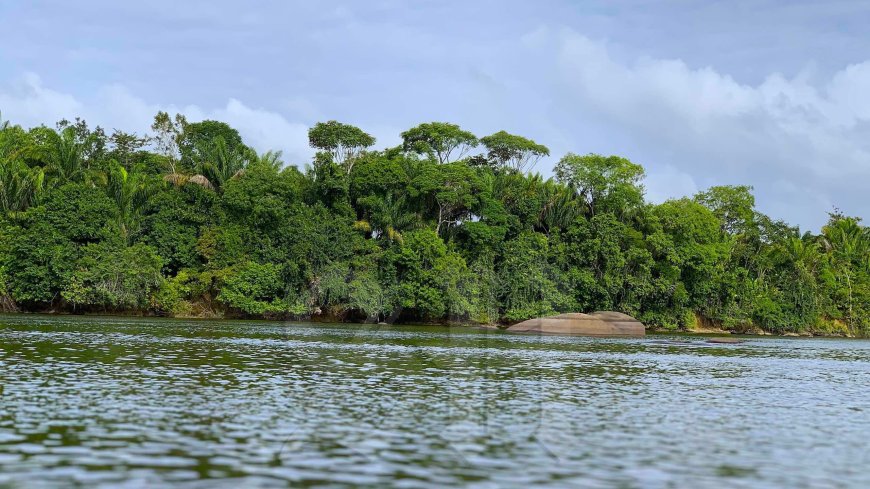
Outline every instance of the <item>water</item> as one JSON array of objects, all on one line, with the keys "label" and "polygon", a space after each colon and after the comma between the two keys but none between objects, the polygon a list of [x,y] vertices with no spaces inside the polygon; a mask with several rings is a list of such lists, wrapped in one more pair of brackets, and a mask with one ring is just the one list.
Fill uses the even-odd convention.
[{"label": "water", "polygon": [[524,336],[469,328],[366,326],[22,316],[0,316],[0,487],[362,487],[676,487],[870,487],[870,342],[851,340],[754,338],[741,345],[712,345],[697,337],[626,339]]}]

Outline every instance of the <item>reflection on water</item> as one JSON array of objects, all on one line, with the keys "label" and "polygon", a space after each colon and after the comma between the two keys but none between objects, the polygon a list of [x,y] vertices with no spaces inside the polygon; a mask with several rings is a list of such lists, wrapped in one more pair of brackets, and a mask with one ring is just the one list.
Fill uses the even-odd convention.
[{"label": "reflection on water", "polygon": [[870,341],[754,338],[740,345],[711,345],[698,338],[599,339],[517,335],[467,328],[330,325],[22,316],[0,316],[0,487],[106,486],[247,487],[299,486],[496,487],[870,487]]}]

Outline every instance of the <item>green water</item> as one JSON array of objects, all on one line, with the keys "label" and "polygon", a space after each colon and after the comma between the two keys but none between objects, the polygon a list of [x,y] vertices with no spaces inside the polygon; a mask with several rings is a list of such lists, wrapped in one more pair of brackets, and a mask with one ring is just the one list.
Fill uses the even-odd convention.
[{"label": "green water", "polygon": [[853,340],[753,338],[741,345],[712,345],[697,337],[652,336],[637,340],[518,335],[466,328],[303,324],[219,321],[214,322],[72,317],[0,316],[0,487],[366,487],[732,487],[870,487],[870,342]]}]

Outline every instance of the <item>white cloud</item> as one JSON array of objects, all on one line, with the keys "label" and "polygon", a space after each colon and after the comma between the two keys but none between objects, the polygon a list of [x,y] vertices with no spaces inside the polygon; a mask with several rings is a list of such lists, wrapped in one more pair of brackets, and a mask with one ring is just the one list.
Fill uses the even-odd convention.
[{"label": "white cloud", "polygon": [[27,73],[10,83],[7,89],[0,92],[0,110],[3,114],[4,119],[16,122],[22,121],[37,125],[46,121],[56,121],[75,113],[80,113],[83,109],[82,104],[71,95],[59,92],[43,87],[39,76],[33,73]]},{"label": "white cloud", "polygon": [[572,110],[579,106],[601,122],[627,134],[648,161],[641,161],[648,168],[650,196],[657,201],[666,195],[681,196],[698,182],[703,185],[741,183],[754,185],[761,210],[814,228],[822,224],[833,204],[852,214],[868,215],[868,203],[861,197],[870,181],[870,91],[870,61],[846,67],[818,86],[810,83],[805,75],[790,79],[775,73],[756,86],[739,83],[732,78],[709,67],[693,69],[680,60],[643,58],[628,62],[618,60],[603,42],[594,41],[570,30],[551,37],[550,49],[557,50],[558,88]]},{"label": "white cloud", "polygon": [[183,113],[189,121],[212,119],[226,122],[239,131],[246,143],[259,151],[282,150],[287,163],[301,165],[308,162],[312,153],[307,144],[307,126],[301,123],[288,121],[281,114],[262,109],[249,107],[237,99],[230,98],[225,106],[206,109],[193,105],[179,108],[173,105],[152,104],[133,94],[124,85],[111,85],[100,88],[92,100],[82,101],[72,95],[46,88],[39,77],[32,73],[27,73],[4,88],[0,88],[0,109],[4,119],[28,127],[43,124],[50,125],[63,118],[70,120],[80,116],[92,125],[100,125],[108,131],[115,129],[140,133],[148,133],[154,116],[160,110]]},{"label": "white cloud", "polygon": [[230,99],[225,108],[213,111],[209,117],[226,122],[239,130],[246,142],[261,151],[272,149],[279,149],[283,151],[285,160],[292,163],[304,163],[308,161],[310,153],[307,136],[308,127],[304,124],[289,122],[280,114],[261,109],[254,109],[247,106],[238,100]]}]

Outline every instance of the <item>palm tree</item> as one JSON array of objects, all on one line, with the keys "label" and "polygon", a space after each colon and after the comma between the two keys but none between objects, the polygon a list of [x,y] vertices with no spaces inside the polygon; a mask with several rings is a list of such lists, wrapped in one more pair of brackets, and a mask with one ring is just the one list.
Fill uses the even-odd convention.
[{"label": "palm tree", "polygon": [[551,179],[547,179],[542,185],[540,189],[543,199],[541,210],[538,217],[538,227],[542,228],[546,230],[547,236],[555,228],[567,228],[578,216],[582,214],[576,193],[571,189],[557,183]]},{"label": "palm tree", "polygon": [[44,187],[45,176],[43,170],[39,168],[30,168],[19,161],[13,160],[2,160],[0,164],[0,208],[7,216],[15,216],[37,203]]},{"label": "palm tree", "polygon": [[406,201],[404,197],[394,198],[391,193],[384,197],[378,196],[371,196],[360,199],[359,203],[369,209],[369,220],[356,221],[355,226],[359,229],[372,232],[376,238],[384,237],[390,241],[402,241],[402,231],[409,229],[417,222],[417,215],[406,211]]},{"label": "palm tree", "polygon": [[269,167],[279,172],[284,165],[282,158],[282,151],[270,150],[257,156],[256,163]]},{"label": "palm tree", "polygon": [[121,165],[113,161],[112,166],[107,175],[106,190],[108,195],[115,203],[119,210],[118,221],[122,236],[129,243],[133,236],[138,232],[140,216],[149,198],[156,192],[156,188],[152,185],[142,173],[130,173]]},{"label": "palm tree", "polygon": [[[226,182],[243,174],[246,167],[252,159],[250,150],[246,148],[235,148],[231,150],[222,137],[218,136],[208,144],[200,145],[199,149],[204,159],[197,164],[198,174],[190,177],[188,181],[212,190],[220,192]],[[268,157],[272,164],[277,160],[272,154]]]},{"label": "palm tree", "polygon": [[46,163],[47,173],[53,177],[53,184],[60,185],[73,181],[77,182],[83,181],[88,177],[87,170],[82,154],[82,147],[76,137],[74,128],[68,127],[59,133],[52,131],[45,146],[43,156]]},{"label": "palm tree", "polygon": [[848,314],[848,324],[850,328],[854,326],[855,321],[854,312],[854,285],[855,275],[862,269],[866,270],[870,269],[870,232],[859,224],[858,220],[853,218],[836,218],[822,229],[823,244],[830,255],[835,274],[836,280],[845,285],[846,299]]}]

